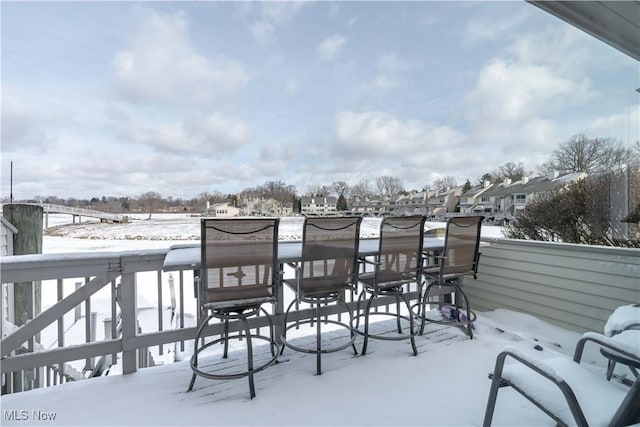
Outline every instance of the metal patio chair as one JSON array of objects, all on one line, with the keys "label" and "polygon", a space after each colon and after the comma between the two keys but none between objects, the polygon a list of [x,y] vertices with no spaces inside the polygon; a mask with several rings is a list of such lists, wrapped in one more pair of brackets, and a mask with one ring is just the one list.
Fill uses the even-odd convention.
[{"label": "metal patio chair", "polygon": [[[561,426],[573,425],[582,426],[624,426],[640,423],[640,378],[636,378],[630,387],[618,382],[610,382],[602,375],[580,364],[585,344],[591,342],[640,362],[640,342],[636,341],[635,345],[625,345],[609,337],[589,331],[579,340],[572,360],[564,356],[541,360],[534,358],[515,349],[506,349],[497,356],[494,372],[489,376],[492,380],[483,426],[488,427],[492,423],[499,389],[503,387],[511,387],[539,408]],[[504,364],[507,357],[514,359],[514,363]]]},{"label": "metal patio chair", "polygon": [[[469,300],[463,290],[463,277],[470,275],[476,278],[480,254],[479,249],[480,233],[483,216],[467,216],[450,218],[446,226],[444,248],[442,254],[424,254],[425,264],[422,271],[422,281],[419,291],[419,302],[413,306],[414,313],[421,321],[420,334],[424,333],[425,322],[429,322],[460,327],[469,337],[473,338],[472,324],[476,318],[476,314],[472,311]],[[440,314],[432,316],[426,310],[427,305],[437,305]],[[454,301],[449,301],[452,295]],[[432,259],[435,263],[431,264]]]},{"label": "metal patio chair", "polygon": [[[285,347],[301,352],[316,354],[316,373],[321,376],[321,355],[341,350],[352,346],[356,355],[355,341],[356,337],[353,327],[353,313],[345,301],[345,292],[355,292],[357,284],[357,261],[360,225],[362,218],[340,217],[307,217],[304,222],[303,233],[302,261],[291,264],[295,271],[295,278],[285,279],[284,283],[295,293],[295,299],[289,304],[284,317],[284,330],[281,340]],[[298,346],[287,340],[287,331],[302,324],[312,324],[316,324],[316,339],[315,346],[307,347]],[[329,347],[322,347],[322,323],[328,323],[340,326],[350,331],[350,337],[346,343]],[[321,306],[335,303],[342,305],[349,316],[349,323],[327,318],[321,320]],[[315,318],[297,321],[287,325],[292,307],[298,308],[300,303],[307,303],[315,308]]]},{"label": "metal patio chair", "polygon": [[[404,291],[405,286],[414,283],[419,283],[422,263],[422,253],[425,216],[411,216],[409,217],[385,217],[380,226],[379,252],[373,260],[363,257],[359,259],[365,268],[369,265],[373,267],[373,271],[359,273],[358,280],[363,286],[358,299],[358,311],[356,325],[356,331],[364,336],[364,341],[361,354],[365,356],[369,338],[387,340],[398,340],[409,339],[411,343],[413,354],[417,356],[417,351],[414,338],[417,333],[414,323],[414,318],[409,301]],[[396,327],[399,335],[381,334],[371,334],[369,330],[370,316],[396,316]],[[394,296],[396,301],[396,312],[378,311],[372,311],[372,305],[375,299],[380,296]],[[409,332],[404,335],[401,325],[402,318],[409,322]],[[369,295],[364,313],[360,314],[361,301]],[[404,316],[401,311],[401,299],[407,307],[408,313]],[[364,317],[364,331],[359,330],[360,317]]]},{"label": "metal patio chair", "polygon": [[[198,290],[198,302],[202,319],[195,339],[194,352],[190,363],[193,374],[187,391],[192,390],[196,376],[217,380],[234,379],[248,377],[251,398],[255,397],[253,374],[261,371],[276,361],[279,349],[275,341],[273,323],[269,312],[261,306],[267,303],[272,304],[276,302],[274,289],[281,277],[278,261],[278,232],[279,218],[235,218],[233,219],[203,219],[201,223],[201,266]],[[218,373],[203,369],[199,365],[199,356],[206,349],[218,343],[224,343],[223,358],[228,358],[228,344],[231,339],[239,339],[245,343],[247,350],[247,369],[243,371],[227,373],[223,371]],[[270,346],[271,357],[259,366],[254,366],[253,339],[266,340]],[[269,325],[269,336],[252,333],[247,319],[261,312],[267,317]],[[208,342],[203,341],[205,329],[212,319],[221,319],[224,324],[224,331],[221,337]],[[229,335],[229,322],[240,320],[243,330],[234,335]],[[224,369],[224,365],[215,365],[215,369]]]}]

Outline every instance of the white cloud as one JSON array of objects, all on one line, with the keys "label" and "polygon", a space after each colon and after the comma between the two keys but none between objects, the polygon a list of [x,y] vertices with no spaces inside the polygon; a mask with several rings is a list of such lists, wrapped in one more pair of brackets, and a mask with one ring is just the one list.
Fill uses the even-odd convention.
[{"label": "white cloud", "polygon": [[387,90],[405,86],[405,81],[398,76],[402,71],[408,68],[408,65],[399,59],[396,52],[391,52],[381,55],[377,59],[377,67],[378,73],[373,81],[364,85],[364,90],[368,91],[372,89],[377,90]]},{"label": "white cloud", "polygon": [[466,35],[465,39],[474,42],[496,41],[502,39],[516,28],[521,27],[524,22],[530,17],[530,13],[527,11],[514,14],[504,14],[497,20],[495,16],[472,19],[466,24]]},{"label": "white cloud", "polygon": [[71,116],[67,108],[56,104],[57,109],[51,111],[36,102],[29,100],[39,96],[29,91],[14,85],[2,83],[1,130],[2,152],[11,152],[15,150],[21,150],[30,149],[42,151],[47,151],[57,140],[57,134],[60,126],[71,121]]},{"label": "white cloud", "polygon": [[342,51],[347,40],[347,38],[341,35],[334,35],[324,39],[318,46],[317,50],[320,60],[331,61],[335,60],[339,56]]},{"label": "white cloud", "polygon": [[572,105],[579,105],[590,97],[590,82],[587,78],[576,79],[558,75],[552,68],[542,65],[529,65],[496,58],[483,67],[479,74],[475,88],[466,98],[467,118],[479,126],[513,123],[540,115],[548,116]]},{"label": "white cloud", "polygon": [[182,14],[165,15],[152,11],[146,11],[129,41],[128,46],[117,54],[113,60],[115,79],[119,88],[126,97],[134,102],[193,103],[200,105],[210,105],[242,88],[249,81],[249,75],[242,64],[234,60],[224,58],[210,59],[200,53],[193,47],[189,36],[187,22]]},{"label": "white cloud", "polygon": [[615,135],[621,135],[622,142],[630,146],[640,139],[640,108],[637,104],[628,106],[625,110],[610,115],[597,118],[591,123],[585,131],[586,134],[595,136],[604,137]]},{"label": "white cloud", "polygon": [[276,1],[266,1],[257,3],[239,2],[238,9],[241,14],[250,17],[249,30],[255,42],[260,46],[264,48],[271,46],[277,41],[277,33],[279,27],[292,21],[302,8],[305,2],[296,1],[292,2]]},{"label": "white cloud", "polygon": [[383,158],[387,161],[395,159],[404,159],[408,156],[415,156],[414,159],[422,158],[425,152],[431,150],[436,150],[440,147],[454,148],[462,141],[463,137],[460,133],[446,126],[439,126],[412,119],[402,120],[388,113],[377,111],[358,113],[344,111],[337,114],[335,121],[337,145],[337,150],[349,154],[357,153],[360,158]]},{"label": "white cloud", "polygon": [[182,121],[168,123],[137,125],[130,124],[128,136],[133,140],[155,148],[159,150],[180,153],[195,154],[204,156],[223,155],[239,150],[249,139],[250,135],[249,127],[239,119],[216,112],[205,116],[191,116]]},{"label": "white cloud", "polygon": [[[584,75],[587,67],[596,66],[601,62],[590,49],[590,44],[584,42],[587,36],[581,31],[568,26],[532,33],[518,38],[507,48],[507,54],[516,59],[518,63],[530,65],[546,65],[553,69],[555,73],[568,77],[574,76],[578,78]],[[593,64],[588,65],[591,61]]]}]

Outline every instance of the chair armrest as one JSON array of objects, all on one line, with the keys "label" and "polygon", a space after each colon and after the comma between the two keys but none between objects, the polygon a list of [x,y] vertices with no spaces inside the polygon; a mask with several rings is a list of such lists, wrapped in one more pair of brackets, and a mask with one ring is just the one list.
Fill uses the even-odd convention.
[{"label": "chair armrest", "polygon": [[512,347],[507,347],[498,355],[492,378],[502,378],[502,371],[507,357],[510,357],[514,359],[528,367],[539,374],[547,378],[551,381],[557,384],[566,382],[557,374],[553,368],[542,361],[534,358]]},{"label": "chair armrest", "polygon": [[587,342],[593,342],[601,346],[615,351],[633,360],[640,361],[640,356],[635,348],[629,346],[622,342],[611,337],[608,337],[604,335],[593,332],[586,332],[580,339],[577,344],[573,359],[575,362],[580,363],[583,354],[584,348]]},{"label": "chair armrest", "polygon": [[[555,384],[563,395],[575,420],[577,425],[588,425],[582,409],[580,407],[574,392],[562,377],[558,375],[554,369],[543,361],[529,356],[512,347],[506,347],[497,357],[494,372],[490,377],[492,380],[489,401],[495,403],[497,395],[497,390],[501,387],[508,385],[512,385],[511,381],[502,377],[506,357],[510,357],[546,379],[551,383]],[[524,390],[514,385],[513,387],[521,394],[549,415],[553,414],[549,408],[544,408],[539,404],[534,396],[529,394]],[[493,415],[493,407],[488,408],[483,425],[489,426]]]}]

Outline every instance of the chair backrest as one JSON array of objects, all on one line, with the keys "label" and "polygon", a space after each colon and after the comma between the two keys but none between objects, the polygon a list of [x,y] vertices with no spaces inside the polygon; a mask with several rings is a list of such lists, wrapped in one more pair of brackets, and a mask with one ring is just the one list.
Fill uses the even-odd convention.
[{"label": "chair backrest", "polygon": [[457,275],[476,274],[478,265],[478,253],[481,227],[481,223],[484,218],[483,216],[469,216],[467,217],[453,217],[447,223],[445,235],[444,257],[440,265],[440,273],[442,276],[451,275]]},{"label": "chair backrest", "polygon": [[362,217],[306,217],[303,228],[302,273],[303,286],[309,284],[329,287],[356,283],[358,249],[359,245],[359,233]]},{"label": "chair backrest", "polygon": [[278,218],[234,218],[230,219],[209,218],[201,220],[201,291],[199,296],[200,305],[222,301],[249,299],[271,294],[277,279],[278,245]]},{"label": "chair backrest", "polygon": [[380,230],[379,262],[380,266],[377,272],[377,282],[385,282],[406,279],[408,275],[414,275],[417,281],[421,265],[421,258],[424,234],[424,225],[426,218],[422,216],[409,216],[407,217],[385,217],[381,223]]}]

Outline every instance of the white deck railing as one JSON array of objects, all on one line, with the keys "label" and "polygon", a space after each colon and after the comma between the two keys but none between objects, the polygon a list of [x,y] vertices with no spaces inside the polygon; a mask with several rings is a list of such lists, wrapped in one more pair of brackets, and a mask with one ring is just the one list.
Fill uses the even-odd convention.
[{"label": "white deck railing", "polygon": [[[33,304],[29,305],[26,324],[13,331],[4,331],[1,346],[3,385],[5,394],[61,383],[71,379],[69,362],[84,360],[83,370],[90,376],[98,358],[107,358],[115,363],[120,359],[122,373],[127,374],[150,365],[149,349],[161,356],[167,343],[179,345],[177,352],[184,351],[196,335],[196,323],[193,317],[197,310],[194,295],[193,271],[186,270],[163,272],[162,268],[167,250],[148,250],[89,254],[85,253],[10,256],[1,258],[3,292],[14,286],[28,286],[30,299],[34,299],[32,283],[39,282],[43,293],[55,290],[57,302],[40,313],[34,313]],[[86,315],[94,312],[98,294],[109,301],[109,313],[103,340],[95,341],[96,316]],[[69,317],[79,310],[84,310],[83,342],[65,342],[65,337],[72,324],[77,327],[78,315]],[[36,336],[48,332],[50,336],[52,327],[58,335],[52,348],[42,348]],[[155,310],[157,319],[150,329],[140,328],[141,313]],[[289,320],[294,321],[309,318],[316,312],[311,309],[302,309],[290,313]],[[250,319],[251,327],[260,328],[269,325],[265,316]],[[342,317],[338,306],[323,307],[322,314]],[[208,326],[207,335],[221,334],[223,330],[221,323]],[[396,300],[381,298],[373,304],[378,307]],[[272,312],[276,325],[282,323],[283,314]],[[348,295],[347,300],[351,308],[355,308],[355,295]],[[240,322],[230,323],[230,331],[241,330]],[[176,320],[171,323],[164,320],[169,309]],[[292,294],[284,289],[283,301],[291,301]],[[7,301],[3,293],[3,303]]]},{"label": "white deck railing", "polygon": [[[112,360],[124,375],[150,365],[149,351],[161,357],[168,343],[187,354],[195,333],[193,271],[162,272],[162,268],[167,250],[149,250],[89,254],[85,253],[2,257],[1,261],[3,292],[13,284],[41,281],[42,293],[55,292],[57,302],[40,313],[28,313],[29,322],[14,331],[4,331],[1,345],[3,392],[10,393],[64,382],[72,378],[68,364],[80,360],[85,364],[76,370],[90,373],[102,357]],[[493,239],[483,245],[478,280],[467,279],[467,293],[477,309],[482,310],[504,307],[533,314],[551,322],[577,330],[600,330],[607,316],[616,306],[640,302],[640,250]],[[113,321],[107,323],[103,339],[95,341],[96,317],[90,315],[106,299],[108,307],[101,307]],[[84,325],[78,325],[83,332],[81,342],[72,342],[65,338],[74,319],[73,314],[79,309],[84,310]],[[42,348],[37,341],[52,330],[57,338],[51,348]],[[314,311],[309,308],[293,312],[290,321],[309,318]],[[265,316],[251,319],[251,327],[264,327],[268,324]],[[139,328],[142,315],[156,319],[151,327]],[[222,324],[212,324],[207,331],[208,336],[222,333]],[[395,299],[378,300],[375,305],[385,305],[393,310]],[[338,307],[326,307],[324,314],[341,316]],[[274,313],[276,324],[282,323],[282,313]],[[348,299],[350,306],[356,307],[352,294]],[[168,311],[172,316],[173,322],[166,320]],[[231,325],[231,330],[239,330],[239,325]],[[411,289],[411,297],[416,298],[415,289]],[[293,296],[285,294],[283,300]]]}]

